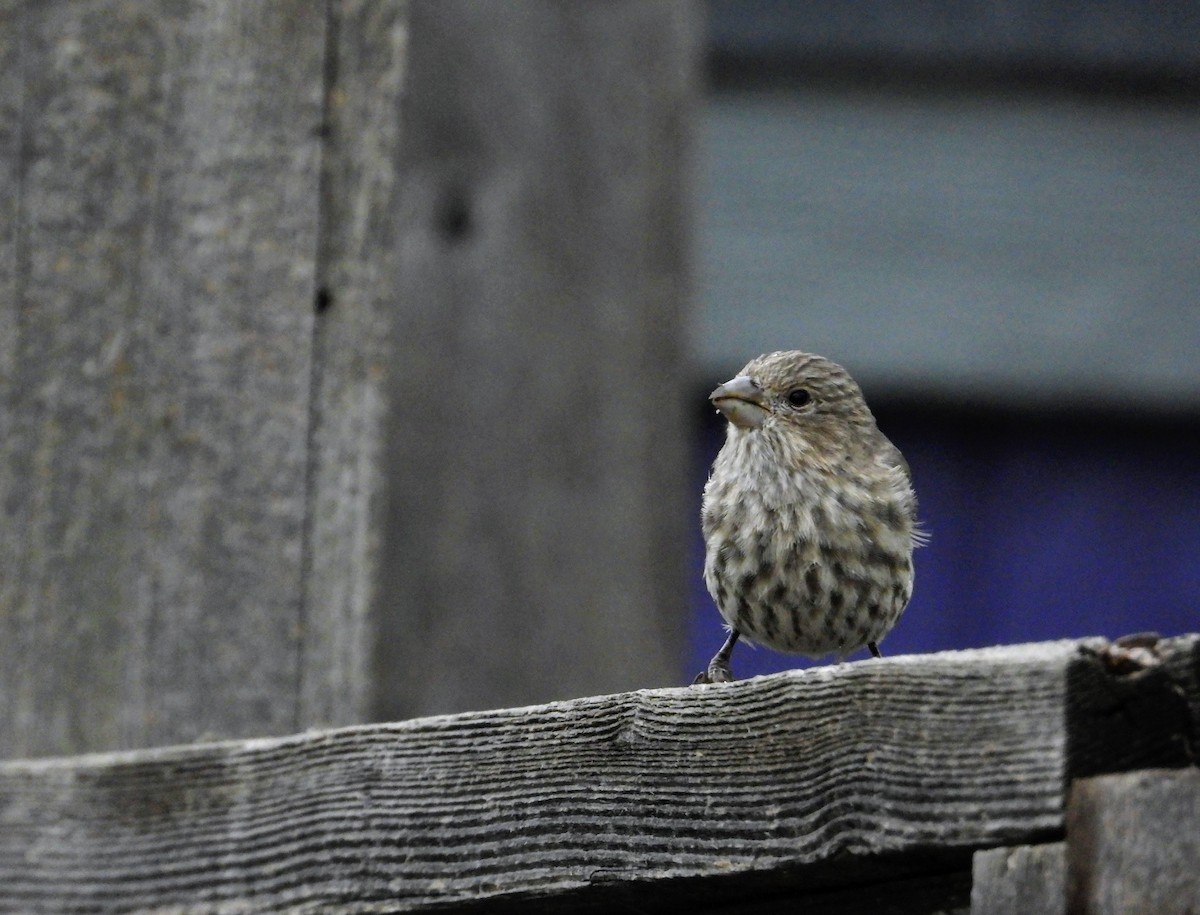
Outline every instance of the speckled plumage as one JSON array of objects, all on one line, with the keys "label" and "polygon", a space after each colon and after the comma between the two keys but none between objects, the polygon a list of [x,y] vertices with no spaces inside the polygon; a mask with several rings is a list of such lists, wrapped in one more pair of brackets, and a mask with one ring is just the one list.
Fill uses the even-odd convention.
[{"label": "speckled plumage", "polygon": [[911,597],[913,582],[912,551],[921,540],[916,521],[916,501],[907,464],[898,449],[879,431],[858,386],[843,368],[820,356],[794,351],[765,355],[751,361],[737,376],[712,393],[713,404],[730,419],[725,443],[715,461],[704,493],[702,523],[706,544],[705,583],[733,634],[701,680],[731,679],[727,657],[738,634],[779,651],[816,657],[845,654],[879,641],[894,626]]}]

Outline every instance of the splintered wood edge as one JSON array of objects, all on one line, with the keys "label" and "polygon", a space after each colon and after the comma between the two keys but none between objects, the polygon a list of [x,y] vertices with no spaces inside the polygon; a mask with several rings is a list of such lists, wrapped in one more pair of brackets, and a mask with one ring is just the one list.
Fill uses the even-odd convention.
[{"label": "splintered wood edge", "polygon": [[[273,738],[0,764],[0,909],[37,907],[241,911],[351,904],[407,909],[489,900],[567,897],[583,890],[700,882],[708,890],[731,876],[829,887],[868,875],[896,875],[952,858],[966,869],[973,849],[1043,841],[1061,836],[1067,763],[1068,669],[1107,643],[1089,640],[901,657],[786,673],[729,684],[653,690]],[[1164,658],[1195,652],[1196,636],[1162,642]]]}]

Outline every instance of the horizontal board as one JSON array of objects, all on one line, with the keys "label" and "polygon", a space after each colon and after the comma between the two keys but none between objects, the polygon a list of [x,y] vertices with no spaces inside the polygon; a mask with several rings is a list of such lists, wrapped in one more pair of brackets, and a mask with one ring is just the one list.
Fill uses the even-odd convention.
[{"label": "horizontal board", "polygon": [[1098,696],[1175,695],[1177,716],[1146,719],[1148,731],[1122,734],[1160,764],[1183,765],[1182,746],[1158,732],[1187,733],[1188,697],[1196,701],[1197,636],[1166,641],[1123,664],[1101,641],[1063,642],[867,661],[702,687],[662,689],[277,738],[0,764],[0,911],[307,911],[343,904],[355,911],[396,910],[469,903],[495,909],[535,897],[567,909],[621,898],[721,900],[736,894],[831,888],[857,881],[968,871],[974,848],[1051,840],[1062,833],[1065,788],[1075,769],[1104,770],[1108,743],[1072,740],[1073,728],[1104,726]]},{"label": "horizontal board", "polygon": [[873,74],[920,67],[948,78],[981,78],[1041,72],[1060,82],[1073,73],[1095,86],[1116,79],[1158,74],[1179,79],[1200,69],[1200,46],[1192,39],[1200,27],[1200,8],[1185,2],[1152,4],[1123,0],[1092,4],[1071,0],[1044,0],[1036,5],[1010,0],[966,4],[940,0],[913,5],[889,0],[869,0],[851,5],[828,0],[806,3],[803,17],[784,1],[747,3],[742,0],[709,0],[710,41],[720,60],[760,69],[771,60],[820,73],[822,66],[835,72],[856,66]]},{"label": "horizontal board", "polygon": [[1117,404],[1145,409],[1195,411],[1200,403],[1193,356],[1200,343],[1200,312],[1190,307],[1200,274],[1200,164],[1200,120],[1190,107],[1151,104],[1141,97],[1084,105],[1076,97],[876,93],[806,87],[787,92],[724,92],[713,97],[705,111],[699,306],[695,353],[705,381],[736,369],[755,353],[793,347],[829,355],[848,367],[867,393],[1013,407],[1096,409]]}]

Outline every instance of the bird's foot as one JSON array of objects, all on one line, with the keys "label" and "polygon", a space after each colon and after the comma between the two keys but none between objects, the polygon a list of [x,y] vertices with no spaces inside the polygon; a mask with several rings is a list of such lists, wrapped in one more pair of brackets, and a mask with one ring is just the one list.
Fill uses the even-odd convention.
[{"label": "bird's foot", "polygon": [[731,629],[729,635],[721,648],[709,663],[705,672],[699,673],[693,681],[693,685],[709,683],[731,682],[735,679],[732,672],[730,660],[731,654],[740,634],[737,629]]},{"label": "bird's foot", "polygon": [[735,679],[728,661],[722,664],[715,659],[705,671],[698,674],[693,681],[693,685],[714,683],[733,682]]}]

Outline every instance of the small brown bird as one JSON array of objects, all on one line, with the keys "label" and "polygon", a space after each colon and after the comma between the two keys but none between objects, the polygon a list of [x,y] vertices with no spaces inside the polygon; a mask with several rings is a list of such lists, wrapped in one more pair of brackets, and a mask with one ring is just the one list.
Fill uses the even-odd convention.
[{"label": "small brown bird", "polygon": [[843,368],[821,356],[790,350],[759,356],[709,396],[712,403],[729,421],[726,438],[704,490],[702,524],[706,544],[705,583],[731,633],[696,683],[733,680],[729,657],[740,635],[783,652],[819,657],[834,653],[840,658],[865,645],[878,658],[878,642],[890,631],[910,600],[913,584],[912,551],[925,540],[916,523],[916,501],[909,469],[899,450],[880,432],[857,384]]}]

